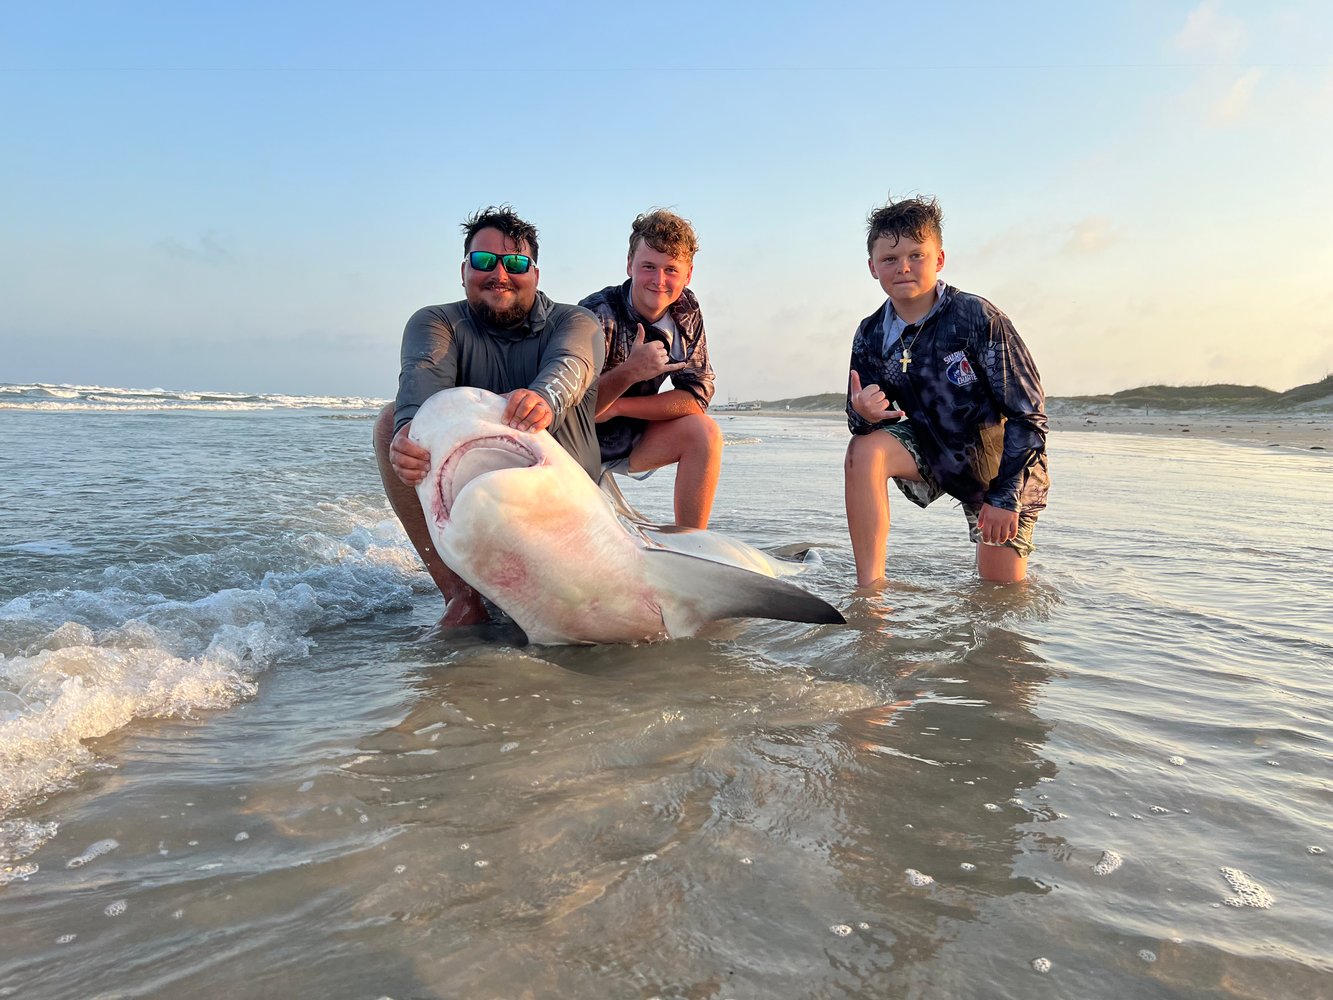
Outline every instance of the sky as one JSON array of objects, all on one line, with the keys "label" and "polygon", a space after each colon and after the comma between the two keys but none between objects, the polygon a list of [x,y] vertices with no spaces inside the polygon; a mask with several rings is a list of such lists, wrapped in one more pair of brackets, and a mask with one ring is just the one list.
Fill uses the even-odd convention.
[{"label": "sky", "polygon": [[692,285],[702,305],[720,402],[843,390],[853,329],[884,300],[866,265],[865,215],[890,197],[934,195],[944,208],[945,279],[1005,310],[1033,353],[1049,396],[1110,392],[1146,384],[1245,383],[1283,390],[1333,372],[1333,5],[1323,0],[1112,0],[1089,2],[696,3],[400,2],[54,3],[10,5],[0,40],[0,381],[391,397],[403,324],[419,306],[460,299],[461,221],[477,208],[507,202],[540,229],[540,288],[566,302],[623,280],[630,220],[650,207],[667,206],[692,221],[701,240]]}]

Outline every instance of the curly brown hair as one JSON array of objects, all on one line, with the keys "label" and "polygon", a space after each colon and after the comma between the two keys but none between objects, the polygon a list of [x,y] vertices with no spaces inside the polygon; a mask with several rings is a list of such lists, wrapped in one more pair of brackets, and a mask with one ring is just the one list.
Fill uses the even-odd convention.
[{"label": "curly brown hair", "polygon": [[645,242],[653,249],[689,263],[698,251],[698,239],[690,222],[668,210],[658,208],[637,216],[632,224],[628,255],[632,258],[640,244]]},{"label": "curly brown hair", "polygon": [[465,255],[469,252],[476,233],[485,228],[495,228],[516,245],[520,246],[526,243],[530,256],[535,264],[538,257],[538,232],[535,226],[519,217],[510,205],[505,204],[477,210],[461,224],[465,237],[464,247]]},{"label": "curly brown hair", "polygon": [[936,199],[917,196],[895,202],[890,199],[886,204],[871,211],[867,218],[867,253],[873,256],[874,243],[881,237],[888,237],[898,241],[905,237],[923,243],[932,236],[938,245],[943,247],[942,234],[943,213]]}]

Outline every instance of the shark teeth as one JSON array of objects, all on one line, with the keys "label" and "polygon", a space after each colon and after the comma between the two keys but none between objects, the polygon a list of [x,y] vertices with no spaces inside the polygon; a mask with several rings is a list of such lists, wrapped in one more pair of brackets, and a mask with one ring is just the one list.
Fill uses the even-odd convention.
[{"label": "shark teeth", "polygon": [[456,497],[469,483],[483,475],[503,469],[526,468],[539,464],[540,458],[533,448],[516,435],[489,435],[463,442],[454,449],[440,466],[437,484],[435,517],[438,524],[442,525],[448,521]]}]

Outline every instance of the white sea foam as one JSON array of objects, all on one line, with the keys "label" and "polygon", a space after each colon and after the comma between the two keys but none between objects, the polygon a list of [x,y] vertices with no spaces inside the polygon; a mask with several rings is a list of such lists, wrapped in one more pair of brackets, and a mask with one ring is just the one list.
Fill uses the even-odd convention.
[{"label": "white sea foam", "polygon": [[136,718],[183,714],[198,708],[223,708],[255,693],[254,681],[232,656],[214,655],[185,660],[159,649],[121,649],[103,646],[77,646],[39,652],[32,656],[0,657],[0,679],[40,697],[27,697],[28,708],[22,715],[0,724],[0,813],[6,813],[22,802],[62,786],[94,763],[94,756],[82,743],[115,731]]},{"label": "white sea foam", "polygon": [[386,400],[369,397],[337,396],[304,396],[284,394],[258,394],[216,391],[117,388],[113,387],[32,383],[28,384],[0,384],[0,410],[107,412],[149,412],[194,411],[234,412],[289,409],[375,410],[383,406]]},{"label": "white sea foam", "polygon": [[[253,554],[238,556],[235,550],[165,559],[156,563],[113,565],[102,571],[100,588],[35,590],[0,605],[0,816],[9,815],[24,803],[63,787],[99,762],[84,742],[115,732],[135,719],[189,716],[201,710],[224,709],[255,695],[258,674],[276,663],[299,660],[309,655],[312,631],[407,605],[425,577],[400,531],[378,510],[348,515],[364,519],[341,538],[308,531],[252,544]],[[206,588],[212,579],[223,585],[194,599],[170,599],[162,594]],[[281,561],[264,565],[264,552]]]},{"label": "white sea foam", "polygon": [[80,867],[118,848],[120,843],[111,837],[94,843],[87,848],[79,855],[67,861],[66,867],[70,869]]},{"label": "white sea foam", "polygon": [[930,885],[934,883],[935,879],[931,876],[910,868],[905,870],[906,877],[909,884],[916,887],[922,887]]},{"label": "white sea foam", "polygon": [[27,702],[15,692],[0,689],[0,723],[6,722],[19,717],[27,708]]},{"label": "white sea foam", "polygon": [[1092,871],[1098,875],[1108,875],[1119,869],[1123,863],[1123,857],[1114,851],[1106,850],[1102,854],[1097,864],[1092,867]]},{"label": "white sea foam", "polygon": [[16,865],[0,864],[0,888],[16,881],[25,881],[39,870],[37,864],[26,863]]},{"label": "white sea foam", "polygon": [[58,824],[51,822],[40,822],[24,819],[0,820],[0,863],[9,863],[18,861],[30,855],[55,836],[58,831]]},{"label": "white sea foam", "polygon": [[1250,907],[1268,909],[1272,907],[1274,900],[1267,890],[1246,873],[1235,868],[1224,867],[1219,870],[1236,895],[1222,900],[1226,905],[1236,907]]}]

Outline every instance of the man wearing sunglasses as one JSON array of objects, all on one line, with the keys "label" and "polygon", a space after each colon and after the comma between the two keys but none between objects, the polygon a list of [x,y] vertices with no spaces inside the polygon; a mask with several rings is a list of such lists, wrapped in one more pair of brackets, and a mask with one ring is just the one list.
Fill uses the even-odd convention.
[{"label": "man wearing sunglasses", "polygon": [[435,551],[415,489],[430,470],[430,453],[408,437],[412,418],[424,400],[442,389],[465,385],[485,389],[507,397],[504,422],[517,430],[547,430],[596,479],[601,467],[595,427],[596,392],[592,388],[604,358],[603,336],[595,319],[581,307],[555,303],[538,290],[538,233],[534,226],[518,217],[508,205],[480,210],[463,223],[465,254],[460,269],[466,300],[419,309],[409,320],[403,334],[398,395],[376,421],[374,440],[381,476],[391,505],[447,602],[442,626],[470,625],[490,619],[478,593],[452,572]]},{"label": "man wearing sunglasses", "polygon": [[[722,435],[717,423],[705,413],[714,393],[714,375],[709,360],[700,306],[688,286],[698,242],[690,222],[661,208],[636,217],[632,225],[627,264],[628,280],[595,293],[579,302],[596,315],[604,330],[606,361],[597,389],[597,430],[604,469],[641,477],[660,467],[677,464],[674,499],[675,523],[682,527],[707,528],[721,467]],[[660,391],[669,376],[673,388]]]}]

